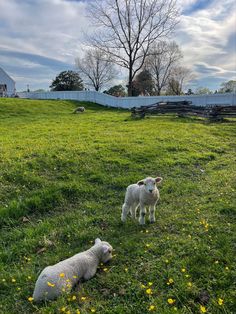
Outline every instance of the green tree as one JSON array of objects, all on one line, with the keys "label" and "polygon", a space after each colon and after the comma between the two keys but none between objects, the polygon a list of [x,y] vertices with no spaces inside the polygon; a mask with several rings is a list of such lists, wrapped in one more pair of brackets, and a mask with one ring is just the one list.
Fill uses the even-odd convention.
[{"label": "green tree", "polygon": [[121,85],[116,85],[112,87],[108,90],[105,90],[104,93],[107,94],[118,97],[123,97],[127,96],[127,94],[125,88]]},{"label": "green tree", "polygon": [[53,81],[50,87],[52,91],[75,91],[75,90],[79,91],[84,89],[83,82],[78,73],[74,71],[68,70],[70,71],[64,71],[59,74]]},{"label": "green tree", "polygon": [[219,93],[230,93],[234,92],[235,94],[236,90],[236,81],[234,80],[230,80],[230,81],[222,83],[221,86],[220,91],[219,89]]},{"label": "green tree", "polygon": [[186,94],[189,95],[193,95],[194,93],[191,88],[189,88]]},{"label": "green tree", "polygon": [[205,87],[200,87],[196,89],[195,94],[200,95],[208,94],[212,94],[212,93],[209,88]]},{"label": "green tree", "polygon": [[153,95],[154,87],[154,83],[150,72],[146,69],[145,69],[142,71],[137,75],[136,76],[134,82],[133,80],[133,85],[132,92],[133,90],[132,96],[143,95]]}]

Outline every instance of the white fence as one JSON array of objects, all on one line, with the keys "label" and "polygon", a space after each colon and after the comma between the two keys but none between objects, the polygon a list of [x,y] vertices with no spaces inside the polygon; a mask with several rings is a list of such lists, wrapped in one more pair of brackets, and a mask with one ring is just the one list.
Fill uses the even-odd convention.
[{"label": "white fence", "polygon": [[180,101],[184,100],[191,101],[193,105],[207,106],[212,105],[236,105],[236,94],[234,93],[223,94],[201,95],[194,95],[172,96],[149,96],[127,97],[116,97],[94,91],[57,91],[53,92],[39,92],[17,93],[21,98],[40,99],[59,99],[72,100],[93,102],[101,105],[113,107],[127,108],[138,107],[145,105],[150,105],[162,101]]}]

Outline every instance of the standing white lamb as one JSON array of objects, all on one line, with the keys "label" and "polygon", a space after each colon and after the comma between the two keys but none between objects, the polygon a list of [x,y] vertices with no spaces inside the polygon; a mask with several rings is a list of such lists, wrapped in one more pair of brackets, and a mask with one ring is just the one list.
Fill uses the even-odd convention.
[{"label": "standing white lamb", "polygon": [[52,266],[46,267],[40,274],[36,282],[34,291],[33,296],[34,301],[38,302],[44,300],[51,300],[56,298],[64,292],[69,292],[76,283],[81,279],[89,280],[91,278],[95,275],[98,266],[100,262],[105,263],[112,259],[112,252],[113,248],[108,242],[102,241],[97,238],[94,245],[86,251],[77,254],[71,257]]},{"label": "standing white lamb", "polygon": [[153,177],[148,177],[144,179],[137,182],[137,184],[132,184],[127,187],[124,203],[122,207],[122,211],[121,220],[125,222],[128,213],[131,213],[132,218],[136,219],[136,212],[139,205],[140,205],[140,213],[139,222],[141,225],[145,224],[146,207],[150,207],[150,221],[151,223],[155,222],[155,208],[156,204],[159,199],[159,191],[157,188],[156,184],[162,181],[162,177],[151,178]]}]

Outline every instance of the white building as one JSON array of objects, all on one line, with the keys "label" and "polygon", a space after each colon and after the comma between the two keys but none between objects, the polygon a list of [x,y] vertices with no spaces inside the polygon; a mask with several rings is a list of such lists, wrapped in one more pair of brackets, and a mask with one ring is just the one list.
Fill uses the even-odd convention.
[{"label": "white building", "polygon": [[15,95],[16,90],[15,89],[15,82],[1,67],[0,69],[0,97],[5,97]]}]

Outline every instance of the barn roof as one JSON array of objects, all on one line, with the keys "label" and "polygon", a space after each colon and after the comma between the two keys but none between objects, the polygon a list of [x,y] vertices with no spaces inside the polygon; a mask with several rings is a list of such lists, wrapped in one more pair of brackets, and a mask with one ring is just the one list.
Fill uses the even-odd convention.
[{"label": "barn roof", "polygon": [[8,75],[6,71],[4,71],[0,66],[0,76],[2,73],[15,83],[15,81]]}]

